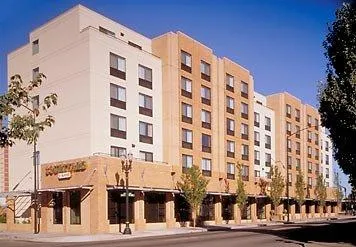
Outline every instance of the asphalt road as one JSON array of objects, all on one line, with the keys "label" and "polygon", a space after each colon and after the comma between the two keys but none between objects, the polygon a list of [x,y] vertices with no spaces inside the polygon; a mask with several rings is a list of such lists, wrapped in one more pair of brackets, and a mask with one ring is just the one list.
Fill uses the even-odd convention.
[{"label": "asphalt road", "polygon": [[303,224],[297,224],[263,227],[240,230],[229,230],[225,228],[216,228],[208,232],[179,235],[143,238],[134,239],[99,242],[71,243],[42,243],[11,240],[0,240],[0,247],[6,247],[19,246],[24,247],[28,246],[41,247],[49,246],[62,247],[81,246],[85,247],[98,246],[109,247],[113,246],[126,247],[172,246],[173,247],[207,247],[211,246],[224,247],[232,247],[241,246],[245,247],[254,246],[271,246],[275,247],[284,246],[308,246],[309,241],[325,243],[339,243],[336,245],[327,245],[330,246],[344,246],[348,244],[356,246],[356,236],[355,232],[356,226],[356,219],[352,220],[340,220]]}]

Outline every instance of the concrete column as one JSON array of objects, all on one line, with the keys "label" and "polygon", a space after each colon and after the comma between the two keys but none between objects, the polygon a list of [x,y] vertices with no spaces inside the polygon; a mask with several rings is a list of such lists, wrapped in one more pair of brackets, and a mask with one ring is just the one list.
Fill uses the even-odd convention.
[{"label": "concrete column", "polygon": [[257,220],[257,205],[255,201],[250,205],[251,209],[251,218],[252,222],[256,222]]},{"label": "concrete column", "polygon": [[329,218],[331,215],[331,206],[329,203],[326,207],[327,215]]},{"label": "concrete column", "polygon": [[15,222],[15,202],[14,198],[7,197],[6,200],[7,205],[6,214],[7,226],[7,230],[10,231],[12,230]]},{"label": "concrete column", "polygon": [[306,207],[305,202],[301,207],[301,219],[305,219],[306,217]]},{"label": "concrete column", "polygon": [[267,221],[270,221],[271,219],[271,204],[269,203],[267,204],[266,205],[266,217]]},{"label": "concrete column", "polygon": [[67,232],[70,224],[70,210],[69,195],[69,191],[63,193],[63,232]]},{"label": "concrete column", "polygon": [[[51,223],[53,215],[53,208],[50,204],[52,198],[51,197],[52,194],[49,192],[43,192],[41,195],[41,218],[41,227],[40,232],[47,232],[48,230],[49,225],[51,225]],[[52,215],[51,213],[52,211]]]},{"label": "concrete column", "polygon": [[134,210],[134,214],[135,230],[144,230],[146,226],[146,222],[144,214],[144,193],[140,191],[135,191]]},{"label": "concrete column", "polygon": [[237,203],[236,202],[233,206],[233,208],[234,220],[236,224],[241,224],[241,212],[240,208],[239,208]]},{"label": "concrete column", "polygon": [[165,202],[166,210],[165,209],[166,216],[166,220],[167,228],[174,228],[176,223],[175,212],[174,195],[173,193],[166,193],[166,204]]},{"label": "concrete column", "polygon": [[293,220],[295,219],[295,211],[296,207],[295,203],[294,203],[290,205],[290,219]]},{"label": "concrete column", "polygon": [[283,214],[284,206],[283,204],[279,204],[277,207],[277,215],[276,219],[281,220],[283,220]]},{"label": "concrete column", "polygon": [[315,204],[311,204],[310,206],[310,210],[311,218],[314,218],[315,216]]},{"label": "concrete column", "polygon": [[222,216],[222,211],[221,196],[215,196],[214,210],[215,212],[214,211],[215,219],[215,223],[218,224],[222,224],[223,219]]}]

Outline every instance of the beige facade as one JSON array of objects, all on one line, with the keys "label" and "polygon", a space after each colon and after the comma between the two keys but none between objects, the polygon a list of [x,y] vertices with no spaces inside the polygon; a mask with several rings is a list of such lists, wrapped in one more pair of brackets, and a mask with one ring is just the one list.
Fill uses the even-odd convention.
[{"label": "beige facade", "polygon": [[[265,102],[260,106],[254,96],[254,82],[251,72],[227,58],[218,58],[211,49],[181,32],[169,32],[151,40],[84,7],[79,5],[30,33],[30,43],[8,55],[8,75],[20,73],[25,81],[31,80],[33,69],[37,68],[47,76],[48,80],[38,93],[40,98],[51,92],[58,93],[59,103],[48,112],[56,118],[55,126],[41,135],[38,147],[41,152],[41,232],[62,232],[93,233],[122,231],[126,214],[124,208],[124,174],[121,168],[122,155],[133,153],[132,170],[129,174],[130,221],[135,230],[183,226],[190,220],[189,208],[177,187],[177,182],[185,170],[195,164],[209,180],[207,195],[201,207],[201,219],[205,224],[236,223],[246,221],[269,220],[271,207],[267,195],[259,186],[260,179],[255,170],[262,169],[255,166],[254,116],[256,111],[272,118],[270,134],[271,163],[287,164],[287,156],[300,159],[304,170],[307,160],[317,165],[316,152],[318,146],[315,142],[307,144],[307,136],[302,131],[300,137],[292,136],[292,150],[286,150],[287,120],[293,126],[307,124],[306,114],[318,119],[317,112],[312,107],[304,105],[291,94],[279,94],[265,97],[257,96]],[[32,174],[31,148],[24,143],[19,143],[10,150],[10,186],[18,185],[16,191],[8,197],[8,203],[13,210],[8,210],[8,230],[24,229],[23,223],[31,222],[33,217],[30,209],[19,210],[19,205],[30,204],[28,200],[33,183]],[[240,212],[235,201],[237,164],[242,165],[242,175],[248,194],[248,202],[245,208]],[[299,120],[286,115],[285,104],[301,111]],[[295,180],[296,168],[291,166],[292,188]],[[306,150],[308,145],[312,147],[314,156],[307,157]],[[295,143],[300,142],[300,152],[296,154]],[[22,190],[27,199],[18,196]],[[313,129],[314,137],[319,130]],[[313,172],[311,176],[315,181],[316,176]],[[295,194],[291,188],[291,198]]]}]

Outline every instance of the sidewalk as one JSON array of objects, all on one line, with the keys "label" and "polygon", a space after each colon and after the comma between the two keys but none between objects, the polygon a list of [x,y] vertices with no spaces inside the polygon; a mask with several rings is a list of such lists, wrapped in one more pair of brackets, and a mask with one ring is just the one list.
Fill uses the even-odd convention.
[{"label": "sidewalk", "polygon": [[131,235],[124,235],[121,233],[107,233],[103,234],[83,235],[72,235],[69,233],[44,233],[36,234],[25,232],[0,232],[0,240],[3,239],[18,240],[40,242],[82,242],[101,241],[105,241],[125,239],[140,238],[158,236],[172,235],[181,234],[186,234],[200,232],[205,232],[208,230],[204,228],[190,228],[178,228],[158,230],[144,231],[133,231]]}]

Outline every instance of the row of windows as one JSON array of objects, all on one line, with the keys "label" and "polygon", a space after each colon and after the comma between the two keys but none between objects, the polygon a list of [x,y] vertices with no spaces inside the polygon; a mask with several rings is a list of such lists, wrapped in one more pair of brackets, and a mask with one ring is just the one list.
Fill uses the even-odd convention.
[{"label": "row of windows", "polygon": [[[260,133],[258,131],[254,131],[254,145],[256,146],[260,146]],[[270,149],[271,149],[271,136],[269,135],[265,135],[265,148]]]},{"label": "row of windows", "polygon": [[[110,152],[111,156],[115,157],[119,157],[126,156],[127,152],[126,148],[123,147],[111,146]],[[146,161],[153,162],[153,153],[151,152],[141,151],[140,149],[139,154],[139,158],[142,160]]]},{"label": "row of windows", "polygon": [[[272,118],[265,116],[264,120],[265,130],[271,131],[271,119]],[[260,127],[260,114],[256,112],[254,112],[254,126],[259,127]]]},{"label": "row of windows", "polygon": [[[254,164],[256,165],[260,165],[261,161],[260,163],[260,151],[256,150],[254,150]],[[271,154],[269,153],[265,153],[265,166],[270,167],[271,165],[272,157],[271,159]]]}]

